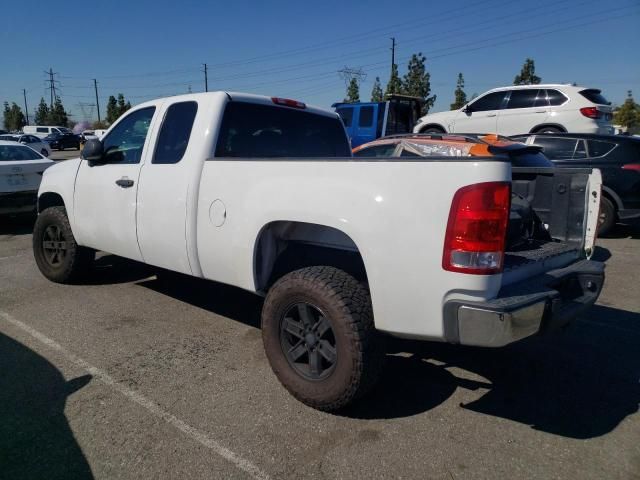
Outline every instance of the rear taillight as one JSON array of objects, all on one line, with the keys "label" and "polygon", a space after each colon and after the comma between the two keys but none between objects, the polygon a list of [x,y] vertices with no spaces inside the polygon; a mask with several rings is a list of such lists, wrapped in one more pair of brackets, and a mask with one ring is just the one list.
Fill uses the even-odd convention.
[{"label": "rear taillight", "polygon": [[639,171],[640,173],[640,164],[626,164],[622,166],[622,169],[635,171]]},{"label": "rear taillight", "polygon": [[492,274],[500,272],[503,266],[506,233],[510,210],[511,186],[509,182],[486,182],[460,188],[455,194],[450,211],[445,239],[442,265],[445,270],[456,272],[475,274]]},{"label": "rear taillight", "polygon": [[580,109],[580,112],[586,117],[594,119],[597,119],[602,117],[602,112],[601,112],[595,107],[585,107]]},{"label": "rear taillight", "polygon": [[272,97],[271,99],[273,103],[299,109],[304,109],[306,108],[306,104],[302,102],[295,100],[283,98],[276,97]]}]

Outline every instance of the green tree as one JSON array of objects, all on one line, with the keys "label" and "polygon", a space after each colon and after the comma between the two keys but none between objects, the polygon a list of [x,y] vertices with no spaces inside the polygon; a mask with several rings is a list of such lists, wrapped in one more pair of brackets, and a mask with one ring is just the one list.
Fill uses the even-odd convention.
[{"label": "green tree", "polygon": [[8,126],[11,122],[11,114],[9,104],[6,100],[3,105],[3,110],[4,128],[8,130],[9,130],[9,126]]},{"label": "green tree", "polygon": [[108,97],[107,107],[106,120],[108,124],[112,124],[124,113],[132,107],[129,101],[125,101],[124,95],[122,93],[118,93],[117,99],[112,95]]},{"label": "green tree", "polygon": [[131,105],[129,101],[125,101],[124,95],[120,93],[118,96],[117,102],[119,114],[120,117],[124,113],[131,108]]},{"label": "green tree", "polygon": [[119,111],[117,101],[115,97],[112,94],[108,99],[107,105],[106,116],[106,120],[109,125],[115,122],[119,116]]},{"label": "green tree", "polygon": [[21,130],[25,123],[25,117],[20,107],[14,102],[9,106],[8,102],[4,102],[4,126],[8,131],[14,131]]},{"label": "green tree", "polygon": [[40,102],[37,108],[35,116],[35,125],[47,125],[49,117],[49,107],[43,98],[41,98]]},{"label": "green tree", "polygon": [[346,97],[343,101],[350,103],[356,103],[360,101],[359,92],[359,86],[356,78],[351,78],[347,90]]},{"label": "green tree", "polygon": [[450,107],[451,110],[456,110],[462,108],[467,102],[467,96],[464,90],[464,83],[463,74],[459,72],[458,76],[457,85],[456,89],[454,93],[454,103],[451,104]]},{"label": "green tree", "polygon": [[61,97],[56,96],[53,106],[50,111],[48,117],[48,122],[50,125],[61,126],[67,127],[69,121],[68,116],[60,98]]},{"label": "green tree", "polygon": [[640,131],[640,105],[634,101],[631,89],[627,93],[627,97],[623,105],[618,108],[614,111],[613,123],[627,128],[627,133],[634,134]]},{"label": "green tree", "polygon": [[540,84],[541,78],[535,75],[535,65],[533,59],[527,58],[521,70],[520,74],[516,75],[514,81],[514,85],[525,85]]},{"label": "green tree", "polygon": [[381,87],[381,85],[379,77],[376,77],[373,86],[371,96],[371,101],[374,102],[382,102],[383,100],[383,91]]},{"label": "green tree", "polygon": [[421,98],[424,102],[421,107],[421,115],[426,115],[435,102],[436,96],[429,96],[430,92],[430,75],[425,69],[426,57],[420,52],[417,54],[413,54],[408,63],[408,68],[407,73],[403,78],[401,92],[407,95]]},{"label": "green tree", "polygon": [[385,90],[385,95],[398,94],[402,93],[402,82],[399,76],[398,72],[398,68],[397,64],[392,64],[392,72],[388,83]]}]

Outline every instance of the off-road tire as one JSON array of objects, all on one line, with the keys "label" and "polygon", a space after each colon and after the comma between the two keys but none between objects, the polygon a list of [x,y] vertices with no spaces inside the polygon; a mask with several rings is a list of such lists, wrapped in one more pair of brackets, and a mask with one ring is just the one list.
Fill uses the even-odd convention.
[{"label": "off-road tire", "polygon": [[[278,379],[293,396],[307,405],[323,411],[335,411],[344,407],[365,394],[375,385],[382,367],[383,355],[379,336],[374,327],[372,307],[368,290],[352,276],[341,270],[327,266],[314,266],[292,272],[279,279],[268,292],[262,311],[262,334],[265,351],[271,366]],[[298,373],[290,364],[281,342],[281,323],[287,310],[301,301],[319,307],[330,322],[335,342],[336,360],[333,370],[326,378],[311,380]]]},{"label": "off-road tire", "polygon": [[[42,274],[51,281],[65,284],[76,283],[84,278],[90,269],[95,257],[95,251],[77,244],[71,229],[66,212],[64,207],[57,206],[48,208],[39,214],[34,226],[32,242],[35,260],[38,267]],[[60,232],[62,240],[65,246],[65,253],[61,256],[57,265],[52,264],[47,258],[47,253],[45,247],[45,235],[49,227],[53,227]]]},{"label": "off-road tire", "polygon": [[601,199],[598,220],[598,236],[604,236],[611,232],[616,222],[616,210],[612,202],[607,198],[603,196]]}]

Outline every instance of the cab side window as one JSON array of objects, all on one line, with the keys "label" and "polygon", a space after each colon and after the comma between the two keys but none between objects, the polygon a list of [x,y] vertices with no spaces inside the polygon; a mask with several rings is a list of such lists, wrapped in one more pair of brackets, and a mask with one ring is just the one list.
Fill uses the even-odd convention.
[{"label": "cab side window", "polygon": [[152,163],[157,164],[174,164],[179,162],[183,157],[188,145],[198,107],[197,103],[193,101],[172,104],[167,110],[159,135]]},{"label": "cab side window", "polygon": [[126,114],[125,118],[120,121],[103,140],[104,152],[104,159],[106,163],[136,164],[140,162],[143,149],[151,120],[155,111],[155,107],[148,107]]}]

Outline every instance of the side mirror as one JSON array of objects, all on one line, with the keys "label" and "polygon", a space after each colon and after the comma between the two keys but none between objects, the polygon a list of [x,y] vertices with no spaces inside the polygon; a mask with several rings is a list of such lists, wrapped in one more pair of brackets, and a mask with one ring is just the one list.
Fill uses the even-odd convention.
[{"label": "side mirror", "polygon": [[464,108],[463,106],[462,112],[466,114],[469,114],[473,112],[473,107],[472,109],[471,105],[467,104]]},{"label": "side mirror", "polygon": [[86,142],[82,151],[81,158],[93,162],[100,163],[104,156],[104,149],[103,145],[101,141],[96,139],[91,139]]}]

